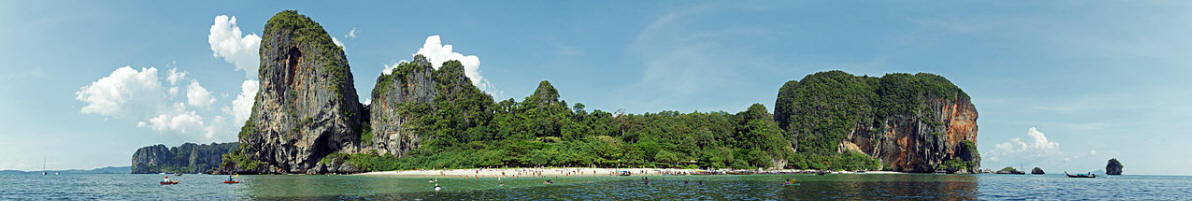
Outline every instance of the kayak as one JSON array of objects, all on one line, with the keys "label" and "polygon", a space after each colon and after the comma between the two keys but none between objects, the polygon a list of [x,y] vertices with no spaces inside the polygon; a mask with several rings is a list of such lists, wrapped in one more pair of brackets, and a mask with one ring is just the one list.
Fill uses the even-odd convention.
[{"label": "kayak", "polygon": [[240,181],[225,181],[222,183],[229,184],[233,184],[240,183]]},{"label": "kayak", "polygon": [[168,185],[177,184],[181,181],[173,181],[169,182],[158,182],[162,185]]}]

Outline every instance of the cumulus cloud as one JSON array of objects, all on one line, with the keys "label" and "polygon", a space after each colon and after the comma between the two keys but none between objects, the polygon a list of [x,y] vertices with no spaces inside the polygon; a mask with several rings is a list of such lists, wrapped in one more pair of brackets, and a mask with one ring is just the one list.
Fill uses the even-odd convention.
[{"label": "cumulus cloud", "polygon": [[1055,156],[1062,154],[1059,143],[1049,140],[1043,132],[1039,131],[1036,127],[1028,128],[1027,134],[1029,141],[1024,141],[1023,138],[1017,137],[1013,138],[1009,141],[995,144],[994,149],[988,156],[990,160],[995,161],[1003,159],[1012,159],[1037,158]]},{"label": "cumulus cloud", "polygon": [[[437,70],[441,66],[443,62],[451,60],[458,60],[464,66],[465,74],[471,81],[473,85],[486,92],[492,95],[499,95],[500,92],[487,80],[483,78],[479,71],[480,59],[474,55],[466,55],[454,51],[453,45],[449,44],[443,45],[439,35],[430,35],[426,40],[423,45],[414,55],[420,54],[424,56],[431,62],[433,67]],[[392,68],[387,65],[387,69]]]},{"label": "cumulus cloud", "polygon": [[384,64],[384,67],[381,73],[385,75],[388,75],[392,73],[392,71],[400,65],[409,61],[406,60],[400,60],[399,62],[392,64]]},{"label": "cumulus cloud", "polygon": [[245,80],[241,86],[241,92],[232,103],[232,109],[233,123],[238,125],[243,123],[250,117],[252,108],[255,100],[254,99],[259,88],[259,82],[255,80]]},{"label": "cumulus cloud", "polygon": [[160,114],[148,120],[148,127],[155,131],[160,132],[194,133],[202,133],[206,135],[207,128],[202,118],[194,111],[188,111],[182,103],[176,103],[172,110]]},{"label": "cumulus cloud", "polygon": [[[229,63],[233,64],[237,70],[241,70],[245,71],[247,79],[242,82],[241,88],[241,92],[232,102],[230,108],[225,107],[225,112],[230,113],[234,125],[240,125],[248,119],[250,115],[255,96],[259,87],[259,81],[256,80],[258,71],[259,61],[258,51],[261,39],[260,37],[254,34],[243,35],[236,23],[236,18],[223,15],[215,17],[214,23],[210,29],[209,42],[211,49],[215,52],[214,56],[223,58]],[[338,46],[343,47],[343,43],[333,36],[333,42]],[[216,118],[223,118],[220,115]],[[353,36],[355,32],[350,32]]]},{"label": "cumulus cloud", "polygon": [[256,79],[259,63],[259,57],[258,52],[261,39],[258,35],[254,34],[243,35],[236,23],[236,18],[233,16],[221,15],[215,17],[214,24],[210,27],[208,39],[209,44],[213,52],[214,57],[221,58],[234,65],[236,70],[241,70],[245,72],[248,79]]},{"label": "cumulus cloud", "polygon": [[155,67],[143,68],[139,71],[128,66],[124,66],[115,70],[107,76],[95,81],[88,85],[81,87],[76,93],[76,100],[81,101],[85,104],[80,111],[83,114],[95,114],[119,118],[138,118],[152,113],[166,98]]},{"label": "cumulus cloud", "polygon": [[167,76],[167,81],[172,85],[176,84],[179,80],[185,79],[187,72],[178,72],[176,68],[172,68],[168,71]]},{"label": "cumulus cloud", "polygon": [[139,71],[127,66],[116,69],[109,75],[80,88],[76,93],[76,99],[85,104],[79,112],[83,114],[95,114],[125,120],[134,121],[137,127],[148,128],[159,133],[173,133],[200,139],[215,141],[222,134],[231,134],[230,130],[225,128],[225,118],[218,116],[211,118],[204,118],[201,113],[190,109],[186,106],[206,107],[216,102],[210,91],[201,86],[198,81],[193,80],[187,87],[185,102],[176,102],[172,104],[167,104],[174,98],[165,94],[177,94],[178,87],[173,85],[184,79],[186,72],[179,72],[176,68],[166,72],[164,79],[171,87],[165,87],[157,69],[153,67],[143,68]]},{"label": "cumulus cloud", "polygon": [[187,98],[188,102],[186,102],[192,106],[201,107],[206,107],[212,104],[216,101],[214,97],[212,97],[210,92],[199,84],[197,81],[193,81],[187,88]]}]

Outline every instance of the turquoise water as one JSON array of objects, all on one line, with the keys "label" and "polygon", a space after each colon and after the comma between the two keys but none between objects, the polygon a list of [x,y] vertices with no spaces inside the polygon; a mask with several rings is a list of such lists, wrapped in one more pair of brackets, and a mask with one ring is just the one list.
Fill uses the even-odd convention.
[{"label": "turquoise water", "polygon": [[[510,200],[643,200],[695,199],[702,200],[929,200],[1016,200],[1020,199],[1101,200],[1184,200],[1192,198],[1192,177],[1174,176],[1123,176],[1082,179],[1067,178],[1062,175],[875,175],[815,175],[679,176],[651,176],[648,185],[638,177],[552,177],[554,184],[543,184],[544,178],[501,179],[505,186],[499,186],[495,178],[468,179],[456,178],[439,178],[439,184],[446,188],[436,193],[427,178],[384,176],[366,176],[248,175],[240,176],[241,184],[224,184],[220,182],[227,176],[209,175],[186,175],[176,178],[182,182],[176,185],[161,185],[157,183],[164,175],[71,174],[43,176],[31,175],[0,175],[0,200],[43,200],[66,199],[101,200],[316,200],[339,199],[388,200]],[[799,182],[799,186],[783,186],[779,181],[793,177]]]}]

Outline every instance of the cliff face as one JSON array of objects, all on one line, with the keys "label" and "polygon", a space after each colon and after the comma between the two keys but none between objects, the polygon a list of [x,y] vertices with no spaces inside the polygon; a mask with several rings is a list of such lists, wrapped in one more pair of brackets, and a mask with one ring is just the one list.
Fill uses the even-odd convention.
[{"label": "cliff face", "polygon": [[[963,141],[969,141],[975,144],[977,132],[976,122],[977,114],[975,108],[967,98],[956,101],[949,101],[943,98],[929,98],[927,109],[918,111],[914,113],[892,115],[884,118],[883,123],[884,131],[880,130],[876,134],[867,129],[860,129],[850,134],[842,144],[846,147],[856,145],[854,150],[868,154],[882,160],[885,167],[895,171],[916,172],[928,172],[933,171],[946,160],[958,159],[979,164],[979,159],[974,146],[971,150]],[[979,166],[966,168],[967,173],[976,171]]]},{"label": "cliff face", "polygon": [[255,99],[248,130],[240,135],[240,142],[246,145],[242,152],[248,158],[262,162],[256,169],[243,171],[266,173],[303,173],[314,167],[323,156],[355,147],[359,140],[362,124],[366,117],[358,100],[349,66],[341,48],[333,44],[330,37],[319,24],[293,11],[283,11],[271,18],[266,24],[260,51],[261,59],[259,71],[260,89]]},{"label": "cliff face", "polygon": [[[379,76],[372,92],[372,103],[369,107],[371,131],[365,133],[362,138],[364,142],[360,148],[360,153],[375,153],[383,155],[388,154],[395,157],[405,156],[408,152],[434,139],[435,136],[428,135],[428,128],[417,129],[415,125],[449,125],[438,129],[444,129],[448,132],[470,128],[488,122],[492,114],[488,107],[492,102],[492,98],[471,84],[470,79],[465,76],[462,64],[457,61],[444,62],[438,69],[434,69],[429,61],[421,55],[416,55],[411,62],[401,64],[390,73]],[[440,113],[445,110],[457,112]],[[435,116],[437,118],[425,118]]]},{"label": "cliff face", "polygon": [[977,111],[967,95],[944,78],[929,74],[890,74],[883,77],[854,76],[840,71],[832,71],[810,75],[802,80],[788,82],[779,90],[774,119],[793,136],[793,145],[797,152],[810,152],[817,153],[857,151],[881,160],[884,168],[895,171],[912,172],[933,172],[947,161],[954,160],[963,166],[960,170],[966,172],[975,172],[979,168],[980,158],[975,146],[977,133]]},{"label": "cliff face", "polygon": [[419,55],[414,58],[412,62],[401,64],[389,74],[384,74],[378,77],[376,86],[372,92],[372,102],[369,107],[371,131],[364,136],[362,149],[381,154],[388,154],[399,157],[404,155],[410,150],[419,146],[424,135],[406,125],[416,120],[416,116],[409,113],[419,112],[403,106],[417,104],[433,105],[433,101],[439,93],[438,85],[434,79],[434,70],[429,61],[424,57]]},{"label": "cliff face", "polygon": [[177,147],[167,147],[164,145],[156,145],[144,147],[137,150],[132,156],[132,160],[131,173],[138,174],[148,174],[168,172],[196,173],[205,172],[220,164],[222,155],[230,152],[234,149],[238,147],[238,143],[213,143],[208,145],[204,145],[191,143],[187,143]]}]

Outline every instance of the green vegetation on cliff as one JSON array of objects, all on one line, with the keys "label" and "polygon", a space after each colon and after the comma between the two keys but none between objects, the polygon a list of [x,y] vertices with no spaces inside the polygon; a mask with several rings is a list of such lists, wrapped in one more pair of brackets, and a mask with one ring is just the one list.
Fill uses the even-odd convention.
[{"label": "green vegetation on cliff", "polygon": [[[337,154],[330,157],[351,163],[364,170],[501,167],[561,166],[576,167],[740,168],[745,169],[774,167],[854,170],[861,169],[881,169],[881,163],[861,153],[849,152],[842,154],[796,154],[791,147],[791,138],[780,128],[766,108],[760,104],[754,104],[745,111],[734,114],[723,112],[704,112],[682,113],[673,111],[639,114],[615,114],[600,110],[588,111],[583,104],[570,105],[559,99],[559,91],[547,81],[541,81],[534,93],[520,101],[509,99],[497,102],[464,79],[462,65],[455,61],[449,61],[433,73],[440,92],[433,103],[409,102],[399,106],[403,113],[415,116],[414,123],[402,126],[428,135],[424,144],[399,159],[392,156],[372,154]],[[417,67],[411,64],[401,64],[388,75],[381,75],[378,86],[388,86],[388,82],[404,79]],[[374,88],[375,93],[398,89]]]},{"label": "green vegetation on cliff", "polygon": [[137,150],[132,157],[131,172],[135,174],[156,173],[195,173],[206,172],[221,164],[221,156],[226,154],[234,150],[238,147],[238,143],[220,143],[202,144],[186,143],[176,147],[167,147],[163,145],[157,145],[144,147]]},{"label": "green vegetation on cliff", "polygon": [[[775,118],[778,122],[790,135],[797,136],[795,142],[797,151],[821,154],[833,154],[837,152],[837,144],[856,128],[869,128],[873,131],[881,131],[886,116],[913,114],[935,126],[941,125],[931,113],[924,113],[928,108],[927,97],[939,97],[949,100],[968,99],[967,94],[941,76],[924,73],[915,74],[895,73],[880,77],[856,76],[840,71],[827,71],[806,76],[800,81],[789,81],[780,88],[776,103]],[[943,133],[933,133],[939,135]]]},{"label": "green vegetation on cliff", "polygon": [[[347,128],[332,127],[335,135],[320,136],[335,142],[317,141],[301,144],[313,153],[307,158],[259,151],[251,143],[223,157],[225,170],[277,171],[275,161],[293,161],[284,172],[320,173],[412,169],[554,166],[582,167],[736,168],[741,169],[766,168],[831,169],[839,170],[882,169],[884,164],[870,155],[878,143],[894,142],[877,136],[891,127],[913,127],[909,141],[933,146],[881,147],[891,153],[905,153],[927,160],[889,160],[911,161],[927,167],[894,166],[916,172],[934,168],[975,167],[977,157],[975,144],[941,140],[946,132],[938,107],[941,100],[967,103],[968,95],[939,75],[895,73],[880,77],[856,76],[840,71],[821,72],[784,84],[779,91],[773,114],[762,104],[754,104],[742,112],[691,112],[663,111],[655,113],[626,114],[586,109],[582,103],[568,104],[548,81],[541,81],[534,93],[520,101],[512,98],[498,101],[471,84],[460,61],[448,61],[432,71],[424,57],[416,56],[414,62],[401,64],[394,70],[378,77],[372,105],[364,107],[337,102]],[[342,49],[334,44],[318,23],[293,11],[283,11],[270,19],[265,28],[266,40],[262,44],[262,58],[275,58],[262,64],[262,73],[283,66],[292,71],[296,64],[278,65],[278,61],[306,63],[313,61],[320,73],[300,81],[327,81],[335,100],[355,100],[354,86]],[[275,121],[247,122],[240,134],[241,141],[276,147],[290,146],[295,136],[324,134],[299,133],[300,128],[327,124],[306,114],[303,119],[294,111],[259,111],[254,108],[254,119],[281,116],[287,112],[296,124],[289,133]],[[975,136],[975,108],[972,117],[954,124],[974,123],[966,136]],[[912,154],[939,156],[941,151],[948,151],[948,158],[926,157]],[[264,100],[287,100],[294,97],[265,97]],[[358,121],[346,121],[354,115],[365,115]],[[304,111],[310,113],[329,111],[315,104],[317,111]],[[961,157],[950,155],[957,149],[965,154]],[[283,138],[269,140],[253,138],[261,136]],[[939,167],[923,165],[941,163]],[[368,113],[355,113],[362,108]]]}]

